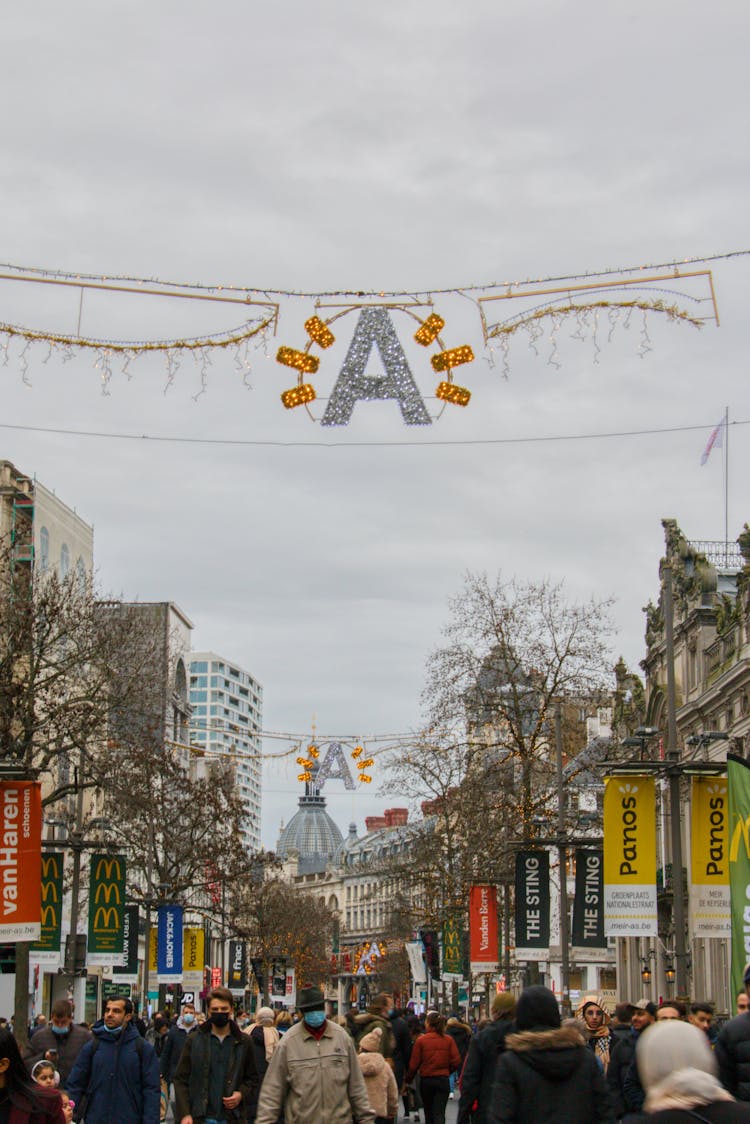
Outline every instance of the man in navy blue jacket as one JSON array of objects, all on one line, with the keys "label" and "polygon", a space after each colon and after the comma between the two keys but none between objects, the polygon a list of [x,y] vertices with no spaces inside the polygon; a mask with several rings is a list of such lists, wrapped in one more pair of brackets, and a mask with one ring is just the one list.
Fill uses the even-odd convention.
[{"label": "man in navy blue jacket", "polygon": [[112,998],[107,1001],[103,1020],[92,1027],[93,1039],[82,1048],[66,1084],[66,1090],[76,1106],[83,1105],[86,1124],[160,1124],[160,1093],[159,1062],[153,1047],[143,1040],[131,1022],[133,1011],[132,1001],[126,998]]}]

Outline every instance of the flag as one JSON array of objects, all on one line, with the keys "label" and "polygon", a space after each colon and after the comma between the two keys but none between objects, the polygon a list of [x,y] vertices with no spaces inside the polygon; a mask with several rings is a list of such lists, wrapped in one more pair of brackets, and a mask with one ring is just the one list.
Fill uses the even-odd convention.
[{"label": "flag", "polygon": [[724,434],[726,426],[726,416],[724,416],[720,422],[716,425],[711,434],[701,457],[701,466],[705,465],[714,447],[722,448],[724,444]]}]

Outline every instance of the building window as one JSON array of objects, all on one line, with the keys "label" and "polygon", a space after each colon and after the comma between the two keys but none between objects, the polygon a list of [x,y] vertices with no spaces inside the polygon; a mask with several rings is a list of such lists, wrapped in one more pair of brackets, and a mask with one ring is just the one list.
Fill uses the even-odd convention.
[{"label": "building window", "polygon": [[83,559],[79,555],[76,565],[76,574],[80,590],[84,590],[86,586],[86,568]]},{"label": "building window", "polygon": [[40,569],[44,572],[49,568],[49,530],[43,525],[40,530]]},{"label": "building window", "polygon": [[64,542],[61,547],[60,556],[60,578],[63,579],[68,575],[70,568],[70,554],[68,545]]}]

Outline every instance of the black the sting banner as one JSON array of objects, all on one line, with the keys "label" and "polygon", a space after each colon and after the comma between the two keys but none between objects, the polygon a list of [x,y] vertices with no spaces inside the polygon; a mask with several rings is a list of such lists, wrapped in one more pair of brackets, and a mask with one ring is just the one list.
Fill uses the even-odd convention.
[{"label": "black the sting banner", "polygon": [[515,924],[516,954],[519,959],[542,960],[548,957],[550,934],[550,901],[549,856],[548,851],[519,851],[516,856],[515,879]]},{"label": "black the sting banner", "polygon": [[248,983],[247,968],[247,949],[244,941],[229,940],[229,956],[228,985],[230,989],[238,990],[246,988]]},{"label": "black the sting banner", "polygon": [[608,946],[604,930],[603,850],[580,849],[575,852],[576,871],[572,931],[572,946],[584,948],[604,948]]}]

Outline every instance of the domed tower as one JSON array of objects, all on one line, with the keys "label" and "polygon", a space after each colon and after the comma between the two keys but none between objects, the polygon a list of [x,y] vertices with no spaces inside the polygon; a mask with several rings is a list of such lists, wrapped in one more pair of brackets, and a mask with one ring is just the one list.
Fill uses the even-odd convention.
[{"label": "domed tower", "polygon": [[315,760],[310,770],[311,780],[306,782],[304,795],[299,798],[299,809],[286,826],[281,828],[276,852],[282,860],[287,860],[293,851],[298,853],[298,874],[322,873],[343,842],[343,834],[327,812],[325,797],[321,795],[317,780],[319,765]]}]

